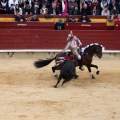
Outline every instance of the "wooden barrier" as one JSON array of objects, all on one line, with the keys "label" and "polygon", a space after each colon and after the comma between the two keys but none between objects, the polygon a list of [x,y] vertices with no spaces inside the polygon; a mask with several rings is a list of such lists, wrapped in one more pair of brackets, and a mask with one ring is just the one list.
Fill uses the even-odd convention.
[{"label": "wooden barrier", "polygon": [[[59,31],[57,30],[48,30],[30,29],[8,29],[10,30],[4,29],[0,29],[0,50],[7,49],[11,50],[28,49],[63,49],[65,46],[67,42],[66,39],[68,35],[70,32],[70,30]],[[119,35],[120,37],[120,31],[116,31],[98,30],[100,31],[92,30],[87,31],[81,30],[73,30],[74,35],[75,35],[80,39],[83,44],[83,46],[85,46],[92,43],[97,43],[102,44],[105,48],[107,50],[120,50],[120,40]]]},{"label": "wooden barrier", "polygon": [[54,22],[0,22],[0,29],[41,29],[54,30]]},{"label": "wooden barrier", "polygon": [[65,30],[107,30],[107,27],[105,21],[104,23],[102,22],[95,23],[94,21],[94,23],[90,22],[85,23],[83,22],[66,22],[65,25]]},{"label": "wooden barrier", "polygon": [[[112,27],[110,26],[115,26],[114,21],[112,22],[107,21],[107,20],[106,16],[97,15],[97,16],[88,15],[88,16],[91,20],[91,22],[106,22],[108,27],[109,26]],[[50,18],[46,19],[43,15],[37,15],[38,19],[39,17],[40,22],[54,22],[54,23],[58,21],[59,18],[63,18],[62,19],[64,23],[66,19],[66,17],[57,15],[52,16],[52,18],[48,19]],[[0,17],[0,21],[3,22],[14,22],[15,20],[15,15],[5,14],[1,14]],[[27,19],[28,19],[33,15],[22,15]],[[77,15],[73,15],[73,16],[77,21],[80,16],[78,15]]]}]

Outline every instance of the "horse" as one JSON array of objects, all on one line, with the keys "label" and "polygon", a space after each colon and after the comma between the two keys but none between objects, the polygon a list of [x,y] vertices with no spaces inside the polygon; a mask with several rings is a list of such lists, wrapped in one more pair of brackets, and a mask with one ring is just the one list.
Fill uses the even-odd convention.
[{"label": "horse", "polygon": [[[97,69],[96,74],[98,75],[100,71],[100,70],[97,65],[92,64],[93,56],[100,58],[98,59],[102,58],[102,52],[103,46],[97,43],[93,43],[91,44],[90,44],[85,47],[84,46],[84,50],[83,52],[79,52],[80,55],[81,53],[81,57],[82,65],[85,65],[87,68],[92,78],[95,79],[95,78],[91,70],[91,67],[93,67]],[[57,76],[55,72],[55,70],[61,70],[61,68],[64,63],[64,56],[65,58],[66,54],[69,54],[70,56],[71,52],[62,52],[58,53],[55,57],[45,60],[39,60],[34,62],[35,67],[40,68],[45,66],[49,64],[54,60],[55,60],[56,65],[53,66],[52,69],[53,72],[55,77]],[[75,58],[75,65],[76,67],[79,66],[79,63],[77,58]],[[81,51],[81,48],[78,50]]]}]

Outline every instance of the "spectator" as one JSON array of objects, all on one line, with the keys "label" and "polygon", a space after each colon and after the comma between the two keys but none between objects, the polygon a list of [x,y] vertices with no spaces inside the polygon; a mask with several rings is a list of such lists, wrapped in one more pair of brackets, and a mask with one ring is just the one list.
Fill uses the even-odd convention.
[{"label": "spectator", "polygon": [[75,6],[74,15],[80,15],[80,9],[79,11],[78,6]]},{"label": "spectator", "polygon": [[70,0],[69,3],[69,7],[68,5],[69,9],[69,15],[74,15],[75,6],[77,6],[77,2],[74,0]]},{"label": "spectator", "polygon": [[43,4],[41,10],[40,8],[40,13],[41,15],[45,15],[48,14],[48,7],[47,9],[45,4]]},{"label": "spectator", "polygon": [[34,14],[38,15],[39,14],[39,10],[38,7],[39,9],[38,5],[34,5],[34,9],[33,7],[32,12],[33,16]]},{"label": "spectator", "polygon": [[8,3],[8,1],[6,0],[1,0],[1,6],[3,9],[3,14],[7,13]]},{"label": "spectator", "polygon": [[62,16],[68,16],[69,15],[68,12],[68,1],[66,0],[62,0],[62,5],[61,3],[62,7]]},{"label": "spectator", "polygon": [[0,3],[0,14],[4,14],[4,11],[2,7],[1,2]]},{"label": "spectator", "polygon": [[32,10],[36,4],[39,10],[40,9],[42,8],[42,1],[40,0],[32,0]]},{"label": "spectator", "polygon": [[55,25],[54,29],[57,30],[64,30],[64,23],[63,23],[61,18],[59,18],[58,22],[55,23]]},{"label": "spectator", "polygon": [[104,16],[109,16],[110,15],[110,11],[108,10],[108,6],[105,6],[103,10],[102,11],[101,15]]},{"label": "spectator", "polygon": [[57,6],[55,7],[60,8],[59,3],[59,1],[57,0],[53,0],[53,3]]},{"label": "spectator", "polygon": [[59,6],[58,8],[54,2],[53,1],[52,6],[49,10],[48,14],[53,15],[61,15],[59,8]]},{"label": "spectator", "polygon": [[118,8],[118,4],[115,0],[111,0],[111,1],[108,6],[110,7],[108,9],[111,11],[115,5],[117,10]]},{"label": "spectator", "polygon": [[72,15],[70,15],[66,18],[66,22],[76,22],[75,18],[72,17]]},{"label": "spectator", "polygon": [[51,4],[50,0],[42,0],[42,7],[44,4],[46,8],[49,9],[50,9],[51,5]]},{"label": "spectator", "polygon": [[95,15],[93,16],[97,15],[100,15],[99,11],[96,7],[95,5],[94,7],[91,11],[91,15]]},{"label": "spectator", "polygon": [[115,5],[114,4],[113,8],[110,13],[110,16],[108,16],[108,21],[111,21],[109,22],[113,21],[114,17],[118,16],[119,15],[119,11],[117,10]]},{"label": "spectator", "polygon": [[120,13],[116,19],[115,17],[115,22],[120,22]]},{"label": "spectator", "polygon": [[18,5],[18,0],[9,0],[9,8],[12,3],[14,5],[15,7],[17,3]]},{"label": "spectator", "polygon": [[24,0],[18,0],[19,7],[23,9],[24,8],[25,4]]},{"label": "spectator", "polygon": [[30,21],[39,21],[38,17],[36,16],[38,15],[33,15],[30,19]]},{"label": "spectator", "polygon": [[39,6],[40,4],[39,0],[34,0],[34,5],[38,5],[38,8],[41,7]]},{"label": "spectator", "polygon": [[118,3],[118,8],[120,14],[120,0]]},{"label": "spectator", "polygon": [[86,4],[84,4],[83,8],[81,10],[81,14],[86,13],[86,15],[91,15],[91,11],[90,7]]},{"label": "spectator", "polygon": [[16,16],[16,13],[20,13],[18,14],[22,15],[22,9],[18,6],[20,5],[16,4],[14,9],[14,13]]},{"label": "spectator", "polygon": [[32,11],[29,4],[30,3],[26,4],[24,10],[23,8],[23,12],[25,15],[32,14]]},{"label": "spectator", "polygon": [[86,13],[83,13],[82,16],[81,15],[77,22],[91,22],[91,20],[87,17]]},{"label": "spectator", "polygon": [[15,17],[15,21],[18,22],[26,22],[26,20],[22,14],[21,16],[19,12],[17,12]]},{"label": "spectator", "polygon": [[[35,8],[34,7],[33,2],[34,4],[33,0],[24,0],[24,5],[29,4],[31,9]],[[33,5],[33,6],[32,7],[32,5]]]},{"label": "spectator", "polygon": [[101,0],[100,5],[100,13],[101,13],[103,9],[104,11],[105,6],[108,6],[108,4],[106,0]]},{"label": "spectator", "polygon": [[118,16],[119,12],[117,8],[116,9],[116,5],[114,5],[112,10],[110,12],[111,15]]},{"label": "spectator", "polygon": [[85,3],[86,3],[85,0],[80,0],[80,14],[81,12],[81,11]]},{"label": "spectator", "polygon": [[92,10],[93,10],[96,5],[96,11],[97,9],[100,13],[100,2],[99,4],[98,0],[93,0],[90,7],[92,12]]},{"label": "spectator", "polygon": [[14,14],[14,5],[12,3],[9,8],[7,10],[7,14]]}]

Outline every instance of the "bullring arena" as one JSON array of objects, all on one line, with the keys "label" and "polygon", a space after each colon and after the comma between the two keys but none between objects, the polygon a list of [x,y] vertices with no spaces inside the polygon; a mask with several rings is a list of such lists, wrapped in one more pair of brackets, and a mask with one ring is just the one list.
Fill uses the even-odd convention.
[{"label": "bullring arena", "polygon": [[[85,71],[80,71],[77,67],[77,73],[80,77],[76,80],[72,80],[62,86],[59,84],[58,88],[54,88],[53,85],[55,85],[57,80],[52,73],[51,68],[54,64],[54,61],[47,66],[39,69],[34,67],[33,63],[38,59],[49,58],[53,57],[56,53],[35,53],[29,52],[31,53],[1,53],[0,56],[0,120],[59,120],[120,120],[120,66],[120,54],[103,54],[102,60],[95,57],[94,56],[93,63],[99,66],[100,70],[100,74],[96,76],[96,70],[93,68],[92,70],[96,78],[92,79],[89,74],[85,66]],[[59,74],[59,71],[56,72]]]},{"label": "bullring arena", "polygon": [[[53,16],[52,18],[46,19],[44,16],[38,15],[40,22],[15,22],[14,15],[0,15],[0,120],[120,120],[120,22],[115,23],[115,21],[109,22],[105,16],[89,16],[91,20],[91,23],[65,23],[65,30],[54,30],[54,25],[58,20],[59,16]],[[106,50],[110,50],[109,52],[103,52],[103,56],[100,60],[96,57],[93,58],[93,64],[98,65],[100,70],[100,74],[96,76],[96,69],[92,67],[92,71],[96,79],[92,79],[86,67],[84,71],[80,71],[77,67],[76,69],[79,77],[78,79],[73,79],[69,82],[63,85],[59,84],[57,88],[52,87],[56,84],[57,80],[53,75],[51,68],[54,64],[54,61],[47,66],[40,69],[34,67],[34,62],[39,59],[45,59],[54,57],[58,53],[54,51],[38,52],[37,49],[44,50],[48,49],[52,50],[59,49],[63,49],[66,44],[66,38],[68,34],[71,30],[82,42],[84,46],[88,45],[92,43],[98,43],[104,46]],[[25,18],[28,19],[32,15],[25,15]],[[61,16],[64,23],[66,18]],[[80,16],[73,16],[77,20]],[[111,52],[110,51],[112,50],[119,52]],[[60,71],[57,71],[58,76]],[[37,50],[36,51],[30,51],[32,50]]]}]

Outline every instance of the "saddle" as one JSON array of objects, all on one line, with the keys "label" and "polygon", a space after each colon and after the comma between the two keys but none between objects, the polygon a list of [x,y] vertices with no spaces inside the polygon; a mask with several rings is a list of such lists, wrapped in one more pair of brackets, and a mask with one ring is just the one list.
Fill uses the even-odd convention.
[{"label": "saddle", "polygon": [[[72,52],[66,52],[66,56],[64,57],[69,57],[67,58],[72,57],[72,59],[75,58],[73,59],[77,59],[77,55],[76,57]],[[80,48],[79,50],[78,48],[78,52],[82,58],[83,53]]]}]

